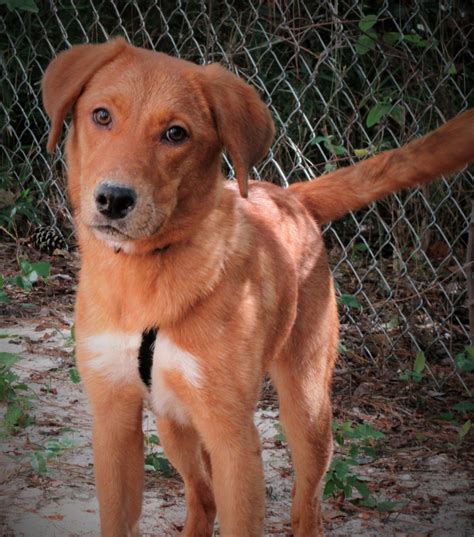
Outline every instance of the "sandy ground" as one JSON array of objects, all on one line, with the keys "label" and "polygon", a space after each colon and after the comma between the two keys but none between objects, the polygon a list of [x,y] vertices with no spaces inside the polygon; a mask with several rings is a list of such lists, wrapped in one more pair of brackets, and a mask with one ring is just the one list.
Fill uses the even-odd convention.
[{"label": "sandy ground", "polygon": [[[68,317],[60,323],[52,322],[24,320],[0,330],[0,352],[16,353],[22,357],[15,370],[37,395],[32,411],[36,422],[18,433],[1,438],[0,463],[0,536],[49,537],[58,536],[99,536],[98,509],[94,488],[90,427],[91,423],[86,400],[80,385],[72,383],[68,372],[73,363],[72,349],[69,342]],[[411,447],[397,449],[396,459],[388,449],[376,459],[360,465],[358,470],[382,499],[395,499],[401,503],[395,512],[385,513],[361,508],[351,502],[334,499],[324,503],[325,524],[327,535],[401,536],[473,536],[474,504],[472,475],[463,461],[422,448]],[[277,438],[278,410],[263,401],[255,416],[262,438],[267,488],[267,518],[265,536],[291,536],[289,519],[292,473],[288,450]],[[156,472],[147,472],[145,496],[141,526],[143,536],[177,536],[185,516],[183,488],[179,476],[163,477]],[[32,469],[29,456],[53,439],[69,439],[74,443],[55,459],[48,461],[47,473],[40,475]],[[154,433],[153,418],[147,413],[144,418],[144,431]]]}]

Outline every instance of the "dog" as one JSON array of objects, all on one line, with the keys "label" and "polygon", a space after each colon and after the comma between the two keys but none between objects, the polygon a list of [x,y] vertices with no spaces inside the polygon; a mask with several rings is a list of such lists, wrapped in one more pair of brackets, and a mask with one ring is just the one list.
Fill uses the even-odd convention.
[{"label": "dog", "polygon": [[[144,475],[142,409],[147,399],[155,414],[160,439],[167,456],[184,480],[187,513],[182,536],[211,536],[217,514],[222,536],[259,536],[263,535],[265,493],[260,441],[253,419],[264,373],[269,373],[279,397],[280,417],[292,453],[295,475],[291,516],[294,536],[306,537],[323,534],[320,500],[321,483],[332,456],[330,388],[338,341],[338,318],[334,288],[319,227],[388,194],[463,168],[474,159],[474,110],[466,112],[425,137],[311,181],[282,188],[268,183],[248,181],[249,170],[268,152],[274,133],[272,117],[255,90],[219,65],[200,66],[159,53],[130,46],[121,37],[102,44],[74,46],[56,57],[46,70],[42,86],[44,106],[52,124],[48,142],[49,152],[57,145],[66,114],[72,112],[72,124],[67,139],[68,187],[82,260],[75,313],[78,367],[89,398],[93,417],[93,450],[102,535],[107,537],[138,536]],[[221,153],[225,149],[233,164],[237,181],[225,181],[221,171]]]}]

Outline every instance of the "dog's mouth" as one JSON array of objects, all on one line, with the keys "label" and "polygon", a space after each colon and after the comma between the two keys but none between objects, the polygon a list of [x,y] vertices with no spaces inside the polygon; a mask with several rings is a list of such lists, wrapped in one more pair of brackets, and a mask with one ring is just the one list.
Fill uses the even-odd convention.
[{"label": "dog's mouth", "polygon": [[133,238],[114,226],[106,224],[97,225],[91,226],[94,231],[100,235],[105,236],[110,238],[126,240],[133,240]]}]

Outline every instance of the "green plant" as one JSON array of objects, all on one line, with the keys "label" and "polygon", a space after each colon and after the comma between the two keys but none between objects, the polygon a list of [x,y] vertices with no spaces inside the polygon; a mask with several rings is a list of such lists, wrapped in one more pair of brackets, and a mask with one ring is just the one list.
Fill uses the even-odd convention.
[{"label": "green plant", "polygon": [[464,347],[464,351],[456,355],[455,362],[456,366],[460,371],[465,372],[474,372],[474,346],[469,345]]},{"label": "green plant", "polygon": [[75,326],[74,322],[71,326],[69,335],[66,339],[64,345],[67,347],[74,347],[76,339],[75,332]]},{"label": "green plant", "polygon": [[75,384],[79,384],[81,380],[80,377],[79,373],[76,367],[71,367],[69,370],[69,376],[71,381]]},{"label": "green plant", "polygon": [[34,283],[38,282],[42,279],[47,280],[50,273],[50,264],[47,262],[39,262],[31,263],[26,260],[19,260],[20,270],[20,274],[6,279],[8,283],[13,284],[26,291],[30,291]]},{"label": "green plant", "polygon": [[[38,213],[30,188],[25,188],[17,194],[8,189],[9,184],[0,186],[0,224],[8,234],[15,231],[15,228],[18,222],[22,218],[29,222],[36,224],[40,223],[40,219]],[[7,189],[2,188],[6,185]]]},{"label": "green plant", "polygon": [[327,135],[325,136],[318,136],[311,140],[310,144],[319,144],[323,143],[324,146],[328,151],[332,157],[344,156],[348,153],[342,145],[333,143],[334,135]]},{"label": "green plant", "polygon": [[171,477],[173,474],[173,470],[168,460],[165,456],[160,453],[153,451],[153,446],[157,446],[160,444],[158,436],[154,434],[145,435],[145,445],[149,451],[145,456],[145,471],[156,471],[164,477]]},{"label": "green plant", "polygon": [[334,457],[325,479],[324,498],[338,495],[342,495],[344,499],[350,499],[356,490],[362,498],[358,500],[363,506],[375,507],[381,511],[388,511],[394,509],[399,503],[388,501],[378,501],[371,494],[365,479],[353,472],[352,468],[357,466],[361,457],[365,456],[374,457],[380,439],[384,437],[383,433],[377,431],[367,424],[354,425],[350,422],[338,423],[333,421],[333,428],[334,438],[339,447],[342,448],[343,454]]},{"label": "green plant", "polygon": [[275,426],[275,428],[277,432],[274,437],[275,442],[280,443],[284,442],[285,440],[285,435],[282,427],[280,423],[276,423]]},{"label": "green plant", "polygon": [[416,355],[412,370],[404,370],[399,376],[400,380],[409,381],[416,383],[420,383],[423,377],[423,372],[425,368],[426,364],[426,360],[425,356],[423,352],[418,352]]},{"label": "green plant", "polygon": [[60,457],[66,449],[70,448],[75,445],[74,440],[67,438],[63,438],[61,439],[47,441],[44,445],[40,445],[35,451],[27,456],[32,467],[35,472],[41,475],[46,474],[48,470],[47,463],[51,460]]},{"label": "green plant", "polygon": [[381,122],[385,117],[389,116],[397,122],[401,126],[403,126],[405,119],[405,113],[402,107],[397,105],[392,105],[392,97],[389,95],[385,95],[382,100],[372,107],[369,111],[366,120],[366,126],[369,128]]},{"label": "green plant", "polygon": [[0,352],[0,402],[6,403],[6,410],[3,416],[1,432],[1,435],[10,434],[19,429],[24,428],[30,425],[34,422],[34,418],[29,414],[32,407],[31,400],[37,398],[25,383],[21,382],[19,376],[11,369],[21,358],[19,355],[5,352]]},{"label": "green plant", "polygon": [[398,32],[385,32],[382,34],[376,31],[374,28],[378,21],[378,16],[374,14],[369,14],[359,21],[358,26],[361,33],[355,44],[355,48],[357,53],[362,56],[375,49],[378,42],[393,46],[402,41],[422,48],[426,48],[430,45],[437,46],[436,40],[430,41],[424,39],[419,35],[415,33],[405,34]]},{"label": "green plant", "polygon": [[0,303],[5,303],[11,300],[5,291],[6,285],[13,285],[27,292],[31,290],[34,284],[42,280],[46,281],[50,273],[50,263],[46,262],[34,262],[32,263],[26,260],[19,260],[20,272],[14,276],[6,277],[0,274]]},{"label": "green plant", "polygon": [[[68,337],[66,338],[65,343],[65,347],[74,347],[76,338],[75,335],[75,324],[71,324],[70,333]],[[76,367],[74,366],[69,369],[69,376],[71,381],[75,384],[79,384],[81,380],[80,375]],[[75,353],[73,350],[74,360],[75,358]]]},{"label": "green plant", "polygon": [[164,456],[157,453],[150,453],[145,456],[145,471],[156,471],[164,477],[170,478],[173,474],[173,470],[168,460]]},{"label": "green plant", "polygon": [[361,310],[362,306],[358,299],[353,295],[343,294],[341,294],[337,299],[338,304],[343,305],[349,308]]},{"label": "green plant", "polygon": [[6,294],[4,290],[5,283],[5,279],[1,274],[0,277],[0,303],[4,303],[9,302],[9,298],[7,294]]},{"label": "green plant", "polygon": [[456,450],[460,447],[464,440],[471,430],[472,426],[472,424],[471,420],[468,420],[458,427],[456,441],[453,443],[448,443],[448,447]]},{"label": "green plant", "polygon": [[468,414],[474,412],[474,401],[470,400],[464,400],[466,401],[461,401],[452,406],[450,411],[444,412],[440,414],[435,415],[433,419],[439,419],[449,421],[455,426],[460,427],[461,425],[458,419],[466,419]]}]

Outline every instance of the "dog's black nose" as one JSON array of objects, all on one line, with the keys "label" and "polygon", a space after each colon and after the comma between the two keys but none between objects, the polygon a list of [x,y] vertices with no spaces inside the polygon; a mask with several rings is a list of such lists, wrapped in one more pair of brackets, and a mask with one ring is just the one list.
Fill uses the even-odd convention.
[{"label": "dog's black nose", "polygon": [[121,219],[128,215],[133,209],[136,203],[136,194],[134,190],[127,187],[114,185],[109,183],[102,183],[97,188],[95,192],[95,198],[96,206],[99,212],[108,218],[113,220],[117,219]]}]

